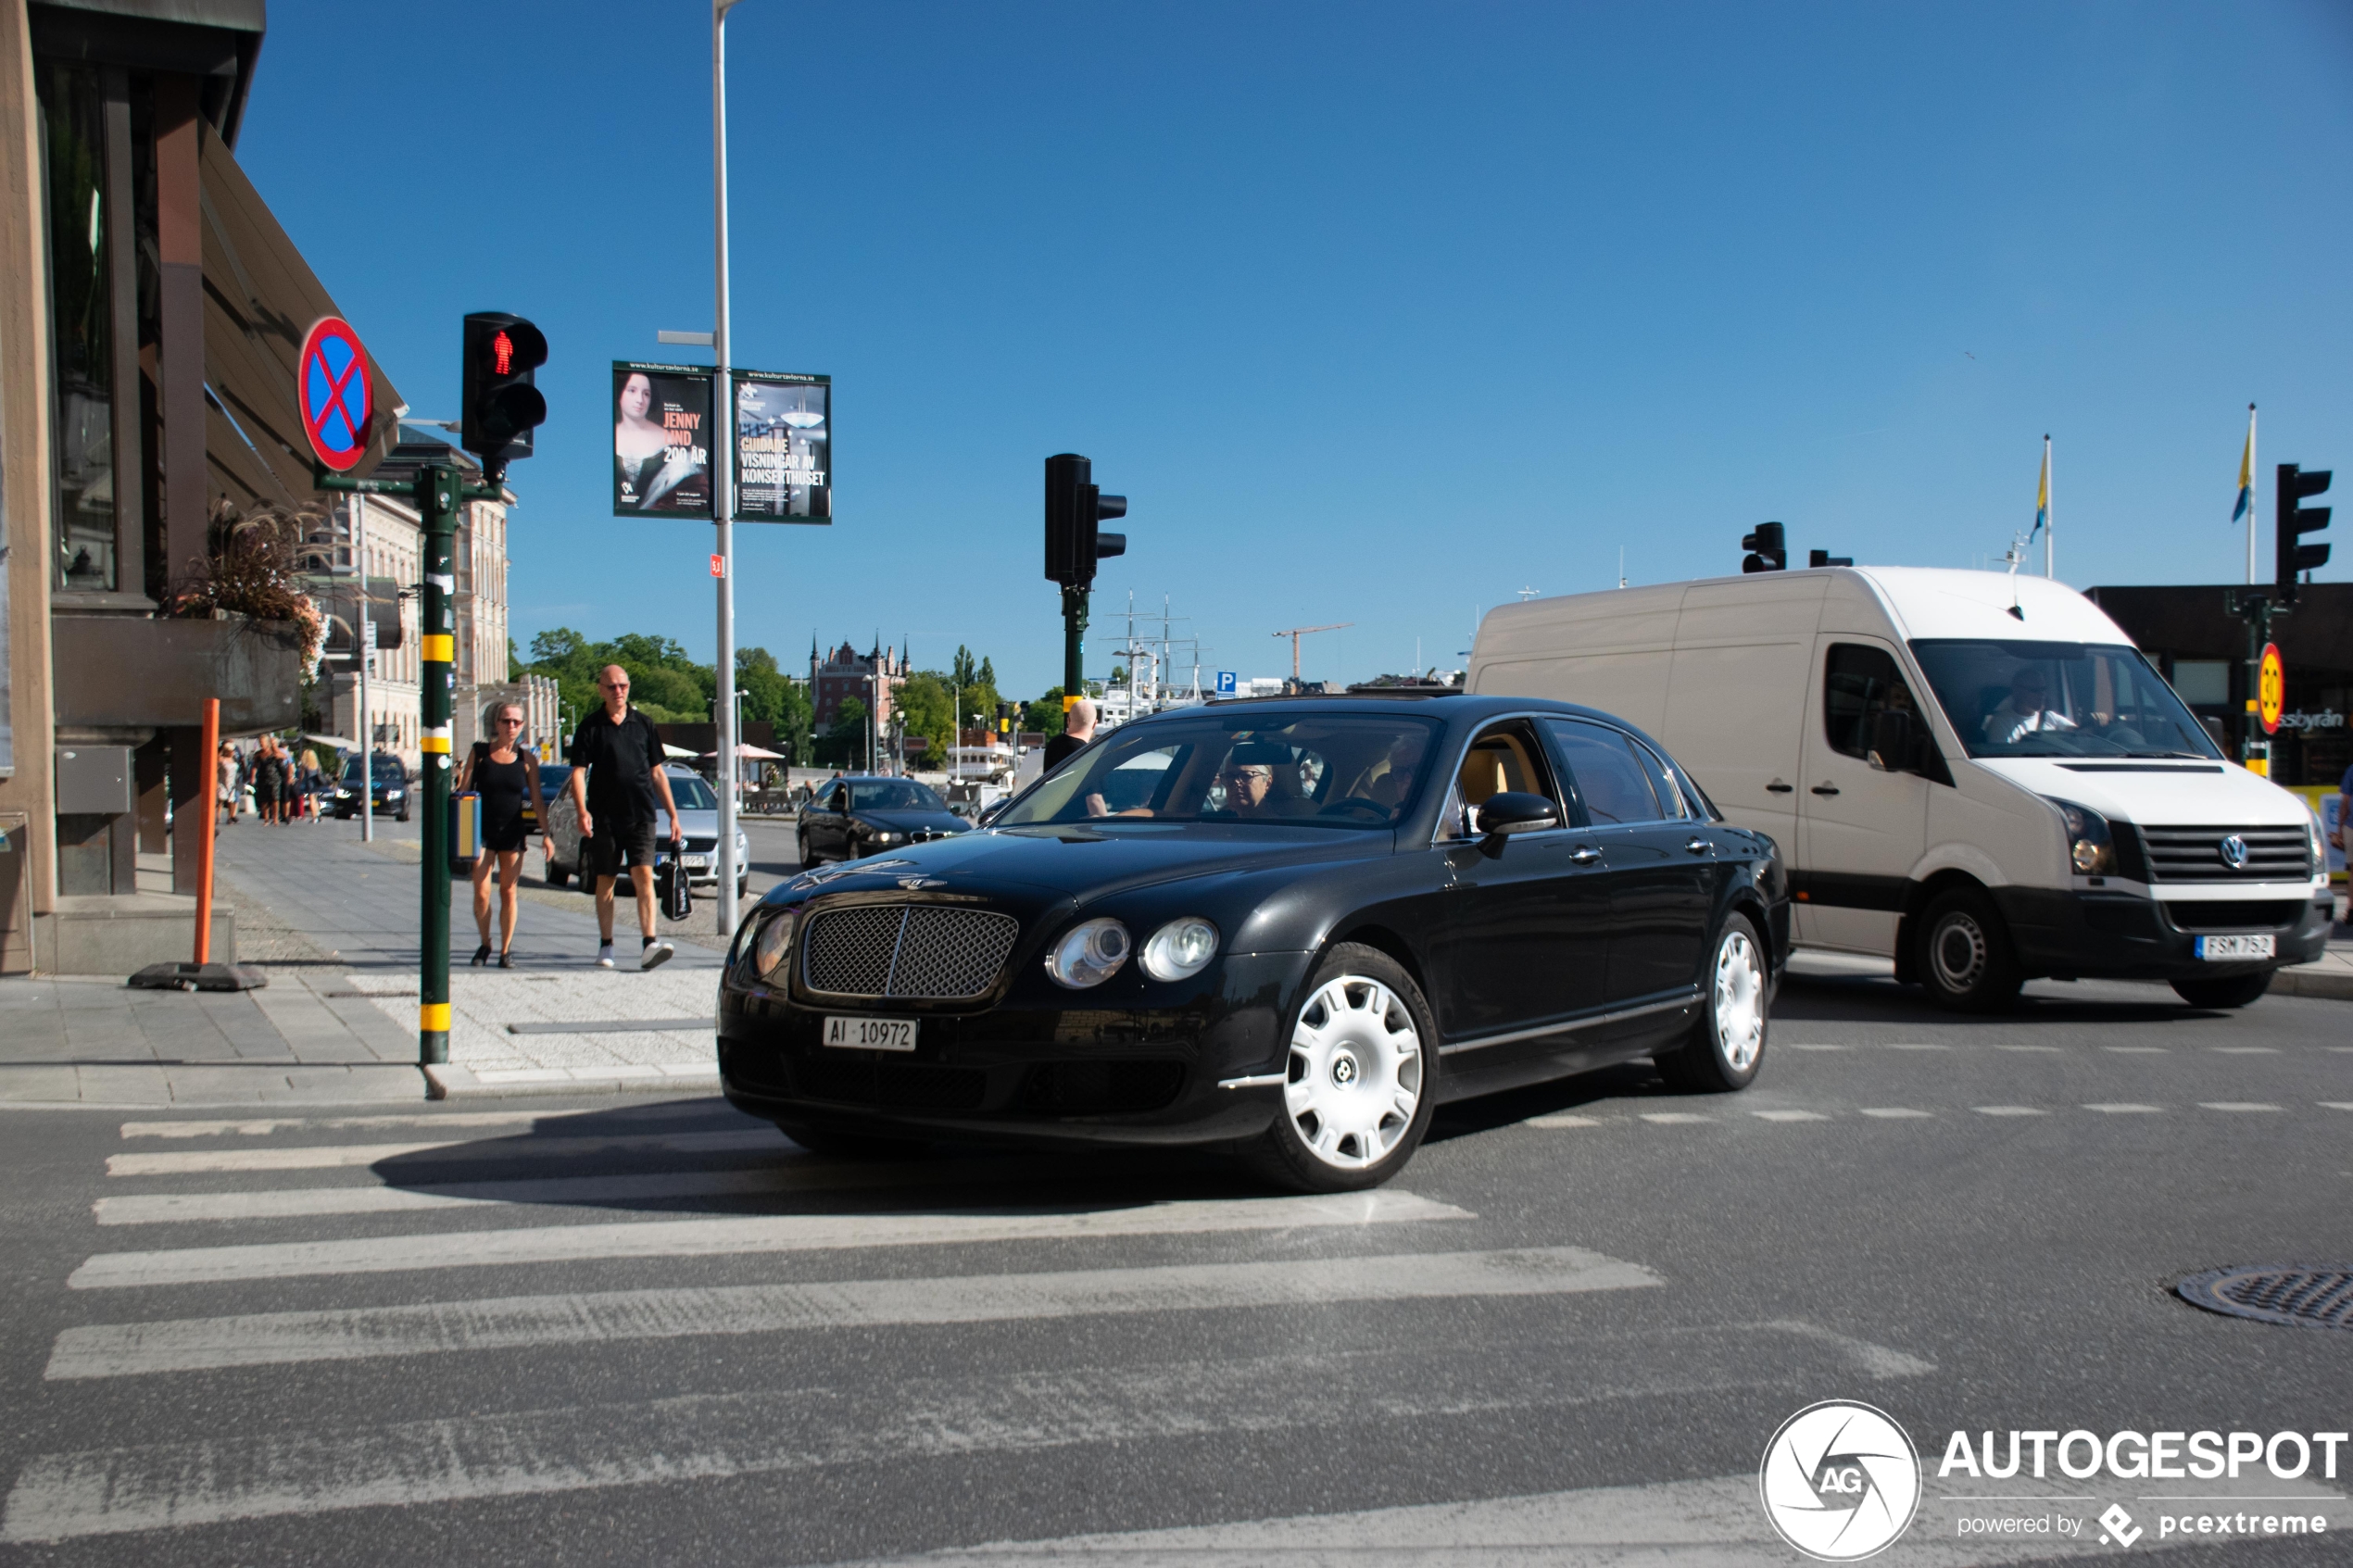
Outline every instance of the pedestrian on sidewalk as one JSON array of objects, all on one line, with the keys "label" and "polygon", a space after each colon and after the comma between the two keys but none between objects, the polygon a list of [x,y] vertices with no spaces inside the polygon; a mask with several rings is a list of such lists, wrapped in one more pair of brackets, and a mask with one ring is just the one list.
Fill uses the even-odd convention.
[{"label": "pedestrian on sidewalk", "polygon": [[1063,733],[1049,740],[1044,750],[1043,768],[1045,772],[1051,773],[1068,758],[1081,749],[1092,740],[1097,720],[1097,709],[1091,699],[1081,696],[1068,709]]},{"label": "pedestrian on sidewalk", "polygon": [[320,822],[319,798],[325,787],[325,780],[316,750],[307,746],[300,754],[298,771],[298,785],[301,814],[314,826]]},{"label": "pedestrian on sidewalk", "polygon": [[[525,805],[540,799],[536,755],[524,744],[525,711],[520,703],[495,702],[484,717],[491,740],[476,743],[459,777],[457,789],[475,791],[481,801],[482,844],[472,875],[473,911],[482,942],[472,960],[473,966],[484,966],[492,953],[490,881],[495,865],[500,901],[497,962],[501,970],[513,968],[510,952],[519,912],[517,887],[526,839]],[[543,819],[543,852],[549,848]],[[601,901],[600,909],[610,911],[610,898]],[[610,942],[610,918],[605,930]]]},{"label": "pedestrian on sidewalk", "polygon": [[264,734],[258,742],[254,759],[252,777],[258,822],[274,826],[281,822],[281,805],[283,793],[284,773],[280,751],[275,737]]},{"label": "pedestrian on sidewalk", "polygon": [[233,742],[222,741],[216,761],[217,784],[216,791],[219,809],[222,816],[221,826],[233,825],[237,819],[241,784],[241,768]]},{"label": "pedestrian on sidewalk", "polygon": [[627,702],[631,678],[621,667],[611,664],[599,672],[598,683],[604,703],[581,721],[567,753],[573,769],[568,780],[584,841],[583,868],[591,875],[600,935],[597,967],[613,968],[614,883],[624,868],[634,886],[642,937],[640,967],[648,971],[669,960],[675,948],[658,935],[653,869],[655,822],[659,809],[667,812],[673,854],[683,846],[683,825],[664,771],[662,745],[652,722]]}]

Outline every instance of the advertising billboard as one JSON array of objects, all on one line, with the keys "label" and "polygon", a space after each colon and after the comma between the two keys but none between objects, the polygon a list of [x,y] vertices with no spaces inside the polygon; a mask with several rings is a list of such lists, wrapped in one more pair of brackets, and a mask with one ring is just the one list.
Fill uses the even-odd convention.
[{"label": "advertising billboard", "polygon": [[710,519],[713,516],[711,468],[712,371],[709,367],[613,362],[614,454],[613,509],[616,516],[657,516]]},{"label": "advertising billboard", "polygon": [[831,470],[830,377],[819,375],[734,370],[736,404],[735,517],[739,521],[814,523],[831,522]]}]

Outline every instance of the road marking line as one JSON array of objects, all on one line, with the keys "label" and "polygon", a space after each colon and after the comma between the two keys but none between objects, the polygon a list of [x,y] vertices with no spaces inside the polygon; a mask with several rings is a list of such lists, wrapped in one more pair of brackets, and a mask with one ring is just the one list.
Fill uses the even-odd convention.
[{"label": "road marking line", "polygon": [[2158,1105],[2133,1103],[2089,1103],[2082,1108],[2096,1112],[2115,1114],[2149,1114],[2163,1113],[2164,1108]]},{"label": "road marking line", "polygon": [[1642,1120],[1657,1124],[1698,1124],[1713,1123],[1714,1118],[1705,1115],[1686,1112],[1643,1112],[1639,1114]]},{"label": "road marking line", "polygon": [[1826,1115],[1802,1110],[1769,1110],[1751,1111],[1750,1115],[1770,1122],[1782,1123],[1819,1122],[1830,1120]]},{"label": "road marking line", "polygon": [[2215,1046],[2208,1048],[2220,1054],[2279,1054],[2277,1048],[2259,1046]]},{"label": "road marking line", "polygon": [[1994,1117],[2035,1117],[2048,1114],[2047,1110],[2037,1108],[2010,1105],[1971,1107],[1976,1113]]},{"label": "road marking line", "polygon": [[[1529,1339],[1526,1355],[1438,1343],[1405,1361],[1388,1344],[1350,1350],[1327,1346],[1119,1369],[1045,1369],[937,1378],[905,1376],[865,1386],[822,1364],[796,1385],[758,1391],[497,1412],[370,1425],[225,1433],[210,1439],[35,1455],[23,1462],[6,1501],[0,1542],[44,1541],[359,1509],[550,1495],[642,1485],[1062,1450],[1077,1460],[1109,1446],[1293,1431],[1378,1402],[1386,1419],[1557,1408],[1746,1388],[1790,1389],[1906,1375],[1918,1359],[1800,1323],[1759,1323]],[[1765,1530],[1751,1474],[1722,1506],[1743,1536]],[[1759,1356],[1763,1337],[1783,1341],[1784,1351]]]},{"label": "road marking line", "polygon": [[293,1130],[351,1130],[390,1127],[459,1126],[525,1124],[542,1121],[599,1113],[594,1110],[543,1112],[508,1110],[456,1113],[326,1118],[288,1118],[171,1122],[125,1122],[119,1132],[123,1139],[142,1138],[185,1139],[211,1136],[264,1136]]},{"label": "road marking line", "polygon": [[1550,1129],[1560,1129],[1599,1126],[1603,1124],[1603,1119],[1566,1113],[1554,1113],[1528,1119],[1523,1124],[1531,1127]]},{"label": "road marking line", "polygon": [[2353,1111],[2353,1102],[2335,1102],[2322,1101],[2318,1103],[2325,1108]]},{"label": "road marking line", "polygon": [[310,1146],[289,1148],[251,1147],[149,1153],[125,1153],[107,1157],[107,1174],[112,1177],[356,1167],[419,1154],[436,1153],[495,1163],[517,1159],[575,1158],[597,1152],[627,1150],[661,1153],[702,1153],[767,1150],[790,1158],[796,1151],[771,1127],[700,1133],[661,1135],[619,1133],[607,1136],[497,1139],[447,1138],[387,1144]]},{"label": "road marking line", "polygon": [[2280,1105],[2259,1102],[2199,1102],[2201,1108],[2222,1112],[2278,1112],[2283,1109]]},{"label": "road marking line", "polygon": [[1260,1231],[1302,1226],[1342,1226],[1474,1217],[1464,1210],[1400,1191],[1380,1189],[1366,1193],[1304,1198],[1189,1200],[1079,1211],[745,1216],[580,1224],[97,1254],[69,1276],[69,1288],[94,1289],[614,1259],[712,1256],[1077,1237]]},{"label": "road marking line", "polygon": [[1863,1116],[1880,1119],[1928,1119],[1933,1117],[1933,1112],[1904,1108],[1865,1108],[1859,1111]]},{"label": "road marking line", "polygon": [[791,1285],[546,1295],[382,1308],[274,1313],[77,1327],[57,1336],[45,1374],[49,1380],[92,1379],[216,1368],[855,1326],[940,1324],[1270,1306],[1320,1307],[1332,1302],[1566,1294],[1663,1286],[1665,1281],[1647,1269],[1579,1248],[1557,1248]]}]

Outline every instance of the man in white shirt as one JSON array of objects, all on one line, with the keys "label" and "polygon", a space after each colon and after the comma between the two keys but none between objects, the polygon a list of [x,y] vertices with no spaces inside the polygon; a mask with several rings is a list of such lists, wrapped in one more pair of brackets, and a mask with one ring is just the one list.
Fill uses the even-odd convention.
[{"label": "man in white shirt", "polygon": [[1983,720],[1982,734],[1989,742],[2003,745],[2015,744],[2031,733],[2070,731],[2079,727],[2073,720],[2045,706],[2048,696],[2047,679],[2034,665],[2025,665],[2014,675],[2008,698]]}]

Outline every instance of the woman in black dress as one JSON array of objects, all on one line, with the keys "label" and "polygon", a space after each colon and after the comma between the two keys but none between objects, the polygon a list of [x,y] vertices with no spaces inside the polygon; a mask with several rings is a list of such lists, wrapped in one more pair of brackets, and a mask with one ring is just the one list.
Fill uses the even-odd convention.
[{"label": "woman in black dress", "polygon": [[472,964],[484,966],[492,952],[489,879],[495,862],[500,897],[498,967],[512,968],[510,950],[519,909],[516,889],[527,832],[524,815],[527,801],[540,818],[545,849],[545,814],[536,812],[540,798],[536,759],[523,745],[524,711],[519,703],[494,704],[484,718],[494,738],[474,746],[457,787],[480,795],[482,813],[482,850],[472,869],[473,911],[482,941]]}]

